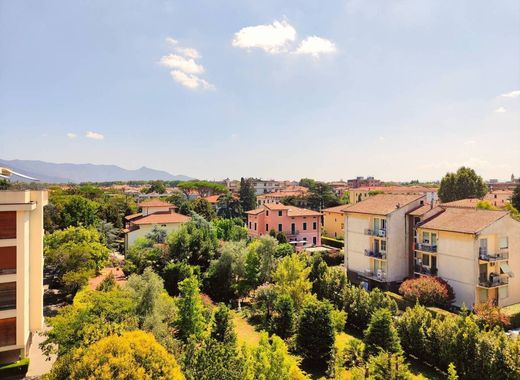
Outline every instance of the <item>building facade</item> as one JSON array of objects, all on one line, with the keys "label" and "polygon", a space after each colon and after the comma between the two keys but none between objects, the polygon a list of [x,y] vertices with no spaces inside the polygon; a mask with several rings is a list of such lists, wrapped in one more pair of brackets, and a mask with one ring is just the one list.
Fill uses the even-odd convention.
[{"label": "building facade", "polygon": [[345,263],[348,277],[352,282],[361,284],[369,289],[374,287],[391,288],[400,282],[409,275],[409,263],[411,231],[413,230],[409,225],[408,213],[424,206],[426,201],[426,195],[399,195],[379,194],[371,197],[346,208],[344,225],[345,229]]},{"label": "building facade", "polygon": [[278,203],[276,204],[266,204],[257,209],[246,212],[247,216],[247,223],[248,235],[251,237],[258,237],[268,234],[273,229],[276,233],[283,232],[286,236],[290,244],[297,248],[316,246],[321,246],[321,213],[312,210],[304,209],[292,206],[287,206]]},{"label": "building facade", "polygon": [[344,233],[345,229],[344,224],[345,218],[344,213],[349,205],[342,205],[328,208],[322,210],[323,216],[323,235],[327,237],[338,239],[344,239]]},{"label": "building facade", "polygon": [[31,344],[32,334],[43,328],[43,208],[48,202],[48,195],[46,191],[0,191],[0,362],[10,362],[27,355]]},{"label": "building facade", "polygon": [[511,218],[508,212],[454,207],[444,207],[441,213],[419,225],[417,229],[417,241],[414,254],[416,275],[434,275],[444,278],[452,287],[455,294],[455,306],[464,304],[470,308],[473,304],[491,301],[500,306],[505,306],[520,302],[520,246],[520,223]]}]

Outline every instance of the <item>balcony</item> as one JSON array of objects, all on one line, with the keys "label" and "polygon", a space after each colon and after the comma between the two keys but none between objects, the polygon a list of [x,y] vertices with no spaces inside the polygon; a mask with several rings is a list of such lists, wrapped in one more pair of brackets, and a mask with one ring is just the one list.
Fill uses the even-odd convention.
[{"label": "balcony", "polygon": [[377,270],[379,271],[375,272],[370,269],[366,269],[363,273],[359,273],[362,277],[380,282],[386,282],[386,272],[382,270]]},{"label": "balcony", "polygon": [[288,232],[285,233],[287,237],[289,240],[293,239],[293,240],[297,238],[300,232],[299,230],[290,230],[292,231]]},{"label": "balcony", "polygon": [[364,232],[365,235],[371,236],[382,237],[386,237],[386,229],[365,229]]},{"label": "balcony", "polygon": [[438,269],[435,267],[427,267],[423,265],[417,264],[415,264],[414,272],[417,274],[433,276],[436,276],[438,272]]},{"label": "balcony", "polygon": [[488,276],[480,276],[479,279],[479,286],[481,287],[488,288],[492,288],[502,286],[504,286],[508,284],[508,277],[506,276],[499,276],[501,275],[494,273],[492,273]]},{"label": "balcony", "polygon": [[437,245],[433,245],[428,243],[417,243],[415,249],[418,250],[425,252],[436,253],[437,251]]},{"label": "balcony", "polygon": [[495,253],[489,253],[487,249],[479,248],[479,260],[487,261],[492,262],[503,260],[508,260],[509,256],[508,251],[508,249],[500,249],[499,252]]},{"label": "balcony", "polygon": [[381,251],[377,251],[365,249],[364,254],[365,256],[374,258],[379,259],[386,260],[386,252]]}]

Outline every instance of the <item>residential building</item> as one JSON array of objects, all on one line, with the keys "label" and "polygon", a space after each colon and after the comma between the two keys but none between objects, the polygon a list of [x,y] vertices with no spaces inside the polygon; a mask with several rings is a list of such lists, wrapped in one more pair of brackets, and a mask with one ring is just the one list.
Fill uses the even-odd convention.
[{"label": "residential building", "polygon": [[349,206],[348,204],[327,208],[322,210],[323,216],[323,235],[327,237],[338,239],[344,239],[344,232],[345,230],[344,225],[345,217],[344,213]]},{"label": "residential building", "polygon": [[495,211],[447,205],[441,206],[442,212],[417,226],[417,242],[415,246],[415,274],[420,275],[436,275],[446,280],[452,287],[456,296],[455,305],[460,306],[464,304],[469,307],[476,303],[492,301],[501,307],[520,302],[520,223],[512,218],[507,211]]},{"label": "residential building", "polygon": [[301,186],[297,186],[291,185],[282,190],[257,196],[257,205],[260,206],[266,204],[281,203],[283,199],[288,198],[292,198],[296,202],[298,207],[305,207],[307,203],[305,196],[308,192],[308,188]]},{"label": "residential building", "polygon": [[408,213],[426,205],[426,196],[414,194],[379,194],[357,203],[351,205],[344,210],[345,218],[345,262],[348,278],[355,283],[360,283],[370,289],[374,287],[393,288],[409,274],[410,239],[413,230],[409,223]]},{"label": "residential building", "polygon": [[257,237],[268,234],[272,229],[276,232],[282,232],[286,235],[289,242],[297,249],[304,247],[317,246],[321,246],[321,213],[315,211],[292,206],[288,206],[278,203],[273,204],[266,204],[257,209],[246,212],[248,233],[249,237]]},{"label": "residential building", "polygon": [[426,201],[429,203],[437,201],[437,188],[433,188],[420,186],[372,186],[370,187],[362,187],[349,189],[349,203],[353,204],[362,201],[375,194],[409,194],[426,195]]},{"label": "residential building", "polygon": [[381,181],[369,176],[365,179],[364,177],[356,177],[355,179],[351,179],[347,181],[347,185],[349,188],[370,187],[378,186],[382,186],[383,184]]},{"label": "residential building", "polygon": [[31,344],[32,335],[43,327],[43,208],[48,202],[48,196],[47,191],[0,191],[0,363],[11,362],[27,355]]},{"label": "residential building", "polygon": [[259,195],[273,192],[278,191],[284,188],[284,186],[281,182],[273,180],[269,180],[253,179],[253,186],[255,190],[256,195]]},{"label": "residential building", "polygon": [[492,205],[496,207],[502,208],[503,207],[507,204],[511,202],[511,199],[513,194],[513,190],[492,190],[485,195],[484,200],[488,201]]},{"label": "residential building", "polygon": [[168,233],[177,230],[184,223],[190,220],[190,217],[175,212],[175,206],[167,202],[159,200],[150,200],[137,204],[142,210],[138,213],[130,215],[125,217],[126,223],[126,227],[123,231],[125,234],[125,252],[134,243],[137,238],[144,237],[153,230],[155,226],[162,228]]}]

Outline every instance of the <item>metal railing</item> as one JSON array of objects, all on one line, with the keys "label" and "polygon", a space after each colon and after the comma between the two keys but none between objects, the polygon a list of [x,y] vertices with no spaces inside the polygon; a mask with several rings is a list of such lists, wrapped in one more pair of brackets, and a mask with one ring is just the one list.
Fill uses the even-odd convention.
[{"label": "metal railing", "polygon": [[386,252],[382,251],[377,251],[365,249],[364,254],[365,256],[377,258],[384,259],[386,260]]},{"label": "metal railing", "polygon": [[427,243],[417,243],[416,246],[416,250],[419,250],[427,252],[436,253],[437,251],[437,245],[435,245]]},{"label": "metal railing", "polygon": [[499,252],[493,253],[489,253],[488,249],[479,248],[479,258],[480,260],[489,261],[495,261],[506,260],[509,258],[509,254],[508,249],[499,249]]},{"label": "metal railing", "polygon": [[490,288],[506,285],[508,284],[508,277],[506,276],[499,276],[501,275],[494,273],[492,273],[488,276],[480,276],[479,279],[479,286],[483,287]]},{"label": "metal railing", "polygon": [[364,232],[365,235],[380,237],[386,237],[386,229],[365,229]]},{"label": "metal railing", "polygon": [[414,272],[419,274],[423,274],[427,275],[436,276],[438,272],[438,269],[435,267],[427,267],[423,265],[417,264],[415,264],[415,267]]}]

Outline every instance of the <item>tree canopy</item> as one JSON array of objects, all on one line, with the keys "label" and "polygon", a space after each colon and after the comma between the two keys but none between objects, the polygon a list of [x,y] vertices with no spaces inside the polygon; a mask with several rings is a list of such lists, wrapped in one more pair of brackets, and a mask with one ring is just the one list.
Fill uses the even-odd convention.
[{"label": "tree canopy", "polygon": [[478,176],[473,169],[465,167],[460,167],[456,173],[448,173],[442,178],[438,192],[438,196],[442,202],[449,202],[469,198],[482,198],[487,192],[487,187],[482,177]]}]

